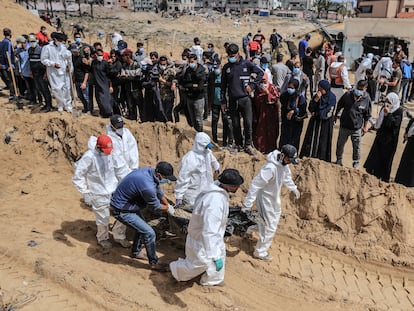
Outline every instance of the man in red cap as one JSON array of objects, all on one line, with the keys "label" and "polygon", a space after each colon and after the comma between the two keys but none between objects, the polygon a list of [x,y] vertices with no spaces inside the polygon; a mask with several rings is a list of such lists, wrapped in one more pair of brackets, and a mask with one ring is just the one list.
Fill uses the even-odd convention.
[{"label": "man in red cap", "polygon": [[[96,237],[99,245],[108,250],[112,245],[109,239],[109,218],[110,214],[109,209],[110,201],[112,193],[116,188],[120,180],[127,175],[130,171],[128,167],[120,157],[112,157],[111,153],[113,149],[112,141],[110,137],[106,135],[101,135],[97,138],[91,135],[88,144],[89,149],[75,165],[75,170],[72,182],[79,192],[83,194],[85,203],[91,205],[96,217],[97,231]],[[113,236],[115,241],[125,247],[129,247],[130,243],[125,238],[125,234],[126,226],[119,222],[116,222],[112,229]]]}]

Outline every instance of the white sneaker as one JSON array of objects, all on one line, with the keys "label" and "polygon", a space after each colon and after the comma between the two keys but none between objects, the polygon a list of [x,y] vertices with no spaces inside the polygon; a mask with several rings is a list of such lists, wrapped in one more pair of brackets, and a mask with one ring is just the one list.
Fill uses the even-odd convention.
[{"label": "white sneaker", "polygon": [[123,247],[125,248],[129,248],[131,246],[130,242],[126,239],[114,239],[115,242],[119,244]]},{"label": "white sneaker", "polygon": [[272,261],[273,257],[269,254],[265,255],[266,256],[261,256],[256,253],[253,253],[253,258],[265,261]]}]

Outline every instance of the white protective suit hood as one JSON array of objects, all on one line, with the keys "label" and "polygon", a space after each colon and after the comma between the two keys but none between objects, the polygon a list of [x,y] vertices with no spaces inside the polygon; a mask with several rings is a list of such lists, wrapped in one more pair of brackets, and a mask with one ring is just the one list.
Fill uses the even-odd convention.
[{"label": "white protective suit hood", "polygon": [[211,141],[209,136],[202,132],[196,134],[192,149],[185,155],[181,161],[178,177],[175,189],[175,195],[176,199],[184,200],[190,205],[194,204],[195,199],[202,189],[213,182],[213,169],[216,171],[220,169],[220,166],[217,160],[211,151],[211,150],[205,148]]},{"label": "white protective suit hood", "polygon": [[113,129],[110,124],[106,124],[107,135],[111,137],[114,149],[112,153],[112,156],[117,159],[120,158],[125,162],[130,170],[137,169],[139,166],[139,154],[137,142],[130,130],[124,127],[122,129],[122,136],[117,134]]}]

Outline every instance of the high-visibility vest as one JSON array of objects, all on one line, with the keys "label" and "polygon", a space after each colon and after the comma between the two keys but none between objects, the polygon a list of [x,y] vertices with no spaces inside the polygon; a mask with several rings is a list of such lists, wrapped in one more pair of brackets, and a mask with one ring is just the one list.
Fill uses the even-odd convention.
[{"label": "high-visibility vest", "polygon": [[341,66],[335,67],[330,66],[329,69],[329,74],[332,82],[333,82],[337,85],[343,85],[344,83],[341,74],[344,64],[339,65]]}]

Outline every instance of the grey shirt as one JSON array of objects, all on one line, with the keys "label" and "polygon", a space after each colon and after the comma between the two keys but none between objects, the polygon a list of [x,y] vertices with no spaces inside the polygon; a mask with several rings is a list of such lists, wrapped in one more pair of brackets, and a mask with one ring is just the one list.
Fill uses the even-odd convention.
[{"label": "grey shirt", "polygon": [[273,80],[273,84],[280,90],[288,73],[292,72],[291,71],[286,65],[281,62],[278,63],[273,65],[272,68]]}]

